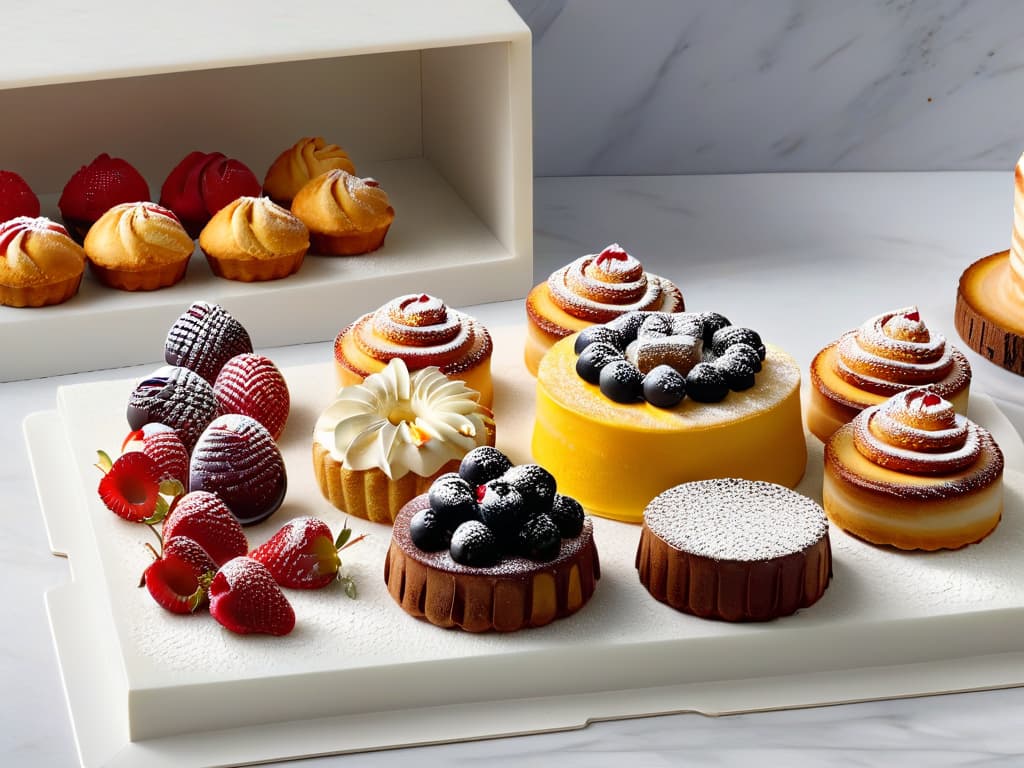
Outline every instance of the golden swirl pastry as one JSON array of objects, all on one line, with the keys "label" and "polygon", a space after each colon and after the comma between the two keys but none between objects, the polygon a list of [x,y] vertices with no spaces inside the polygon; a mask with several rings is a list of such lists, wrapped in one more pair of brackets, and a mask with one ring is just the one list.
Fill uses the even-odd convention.
[{"label": "golden swirl pastry", "polygon": [[112,207],[90,228],[84,243],[85,252],[94,273],[100,281],[111,287],[132,291],[157,289],[178,282],[184,275],[194,248],[193,242],[173,212],[153,202],[123,203]]},{"label": "golden swirl pastry", "polygon": [[670,280],[645,272],[640,262],[617,244],[611,244],[599,253],[582,256],[550,275],[547,281],[534,287],[527,297],[528,334],[525,355],[527,367],[535,376],[541,356],[558,340],[595,323],[603,323],[628,312],[640,310],[671,312],[684,311],[684,302],[680,290]]},{"label": "golden swirl pastry", "polygon": [[289,207],[297,193],[307,182],[325,172],[338,169],[354,175],[357,171],[348,154],[339,145],[327,143],[322,137],[304,137],[280,154],[269,168],[263,183],[264,193],[281,206]]},{"label": "golden swirl pastry", "polygon": [[493,347],[488,331],[474,319],[445,305],[441,299],[424,294],[411,294],[396,298],[375,311],[362,316],[341,331],[335,339],[334,355],[340,383],[344,386],[361,382],[368,375],[381,371],[392,358],[401,358],[411,371],[437,365],[446,376],[464,381],[468,387],[479,392],[481,404],[490,406],[492,398],[490,360]]},{"label": "golden swirl pastry", "polygon": [[995,528],[1001,518],[1003,455],[987,430],[955,412],[953,404],[926,387],[907,390],[876,406],[869,407],[835,433],[826,445],[823,496],[825,510],[836,524],[855,535],[875,543],[892,545],[902,549],[926,549],[957,548],[984,538]]},{"label": "golden swirl pastry", "polygon": [[357,255],[373,251],[381,246],[395,215],[387,194],[375,179],[358,177],[341,170],[332,170],[318,176],[307,183],[297,194],[291,206],[291,211],[306,224],[310,231],[313,252],[326,255]]},{"label": "golden swirl pastry", "polygon": [[915,386],[928,385],[939,395],[952,401],[959,413],[966,413],[971,373],[970,365],[965,356],[942,336],[929,330],[916,307],[912,306],[869,318],[860,328],[846,333],[815,356],[810,369],[812,385],[807,419],[809,429],[823,441],[866,407],[878,404],[890,397]]},{"label": "golden swirl pastry", "polygon": [[282,278],[298,270],[309,247],[309,233],[307,228],[296,216],[267,198],[244,197],[237,199],[220,210],[200,232],[199,243],[215,275],[247,282]]},{"label": "golden swirl pastry", "polygon": [[50,305],[60,303],[70,298],[77,292],[85,266],[85,254],[82,248],[73,241],[65,228],[47,218],[22,216],[0,223],[0,304],[17,307]]}]

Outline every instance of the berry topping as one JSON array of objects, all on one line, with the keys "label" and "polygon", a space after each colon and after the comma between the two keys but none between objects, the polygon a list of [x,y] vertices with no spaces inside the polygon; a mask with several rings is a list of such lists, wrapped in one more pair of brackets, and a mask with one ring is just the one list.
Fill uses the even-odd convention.
[{"label": "berry topping", "polygon": [[574,344],[574,350],[576,354],[579,354],[589,345],[596,342],[604,342],[620,350],[624,346],[620,334],[615,330],[606,325],[594,325],[583,329],[578,335]]},{"label": "berry topping", "polygon": [[719,402],[725,398],[729,391],[729,387],[722,373],[712,363],[698,363],[686,376],[686,393],[695,401],[705,403]]},{"label": "berry topping", "polygon": [[554,476],[538,464],[523,464],[511,468],[501,477],[516,489],[522,497],[528,514],[549,511],[555,494],[557,485]]},{"label": "berry topping", "polygon": [[290,395],[285,379],[273,362],[267,357],[253,353],[242,353],[229,359],[217,375],[213,386],[214,392],[220,404],[222,413],[235,413],[251,416],[265,426],[275,440],[279,439],[284,429],[290,411]]},{"label": "berry topping", "polygon": [[636,339],[640,328],[645,321],[652,313],[647,311],[632,311],[619,316],[606,323],[605,327],[609,328],[615,331],[620,335],[621,343],[624,346]]},{"label": "berry topping", "polygon": [[672,367],[667,365],[659,365],[651,370],[645,375],[642,385],[642,393],[645,400],[652,405],[659,408],[672,408],[682,401],[686,393],[686,378]]},{"label": "berry topping", "polygon": [[760,372],[762,368],[761,358],[756,350],[748,344],[740,342],[729,346],[720,358],[738,358],[746,362],[755,372]]},{"label": "berry topping", "polygon": [[185,368],[164,366],[138,384],[130,395],[126,413],[130,427],[134,430],[140,429],[150,422],[160,422],[176,430],[186,448],[191,449],[205,428],[219,413],[219,405],[211,385],[200,376]]},{"label": "berry topping", "polygon": [[922,405],[926,407],[938,405],[942,403],[942,398],[934,393],[928,392],[922,399]]},{"label": "berry topping", "polygon": [[288,634],[294,627],[295,621],[294,611],[270,572],[264,565],[248,557],[236,557],[223,565],[212,580],[209,591],[210,613],[221,625],[233,632],[242,634],[262,633],[280,636]]},{"label": "berry topping", "polygon": [[238,160],[226,158],[221,152],[205,153],[194,151],[187,155],[170,173],[161,188],[160,204],[174,211],[191,237],[195,238],[212,216],[229,203],[242,196],[259,197],[262,187],[250,169]]},{"label": "berry topping", "polygon": [[507,540],[514,536],[521,526],[525,517],[525,503],[522,495],[507,480],[495,479],[480,487],[484,492],[480,494],[479,509],[480,519],[502,540]]},{"label": "berry topping", "polygon": [[218,567],[206,551],[196,541],[184,536],[178,536],[165,543],[162,555],[146,569],[143,576],[144,582],[153,599],[164,608],[172,612],[181,614],[193,612],[207,601],[207,589]]},{"label": "berry topping", "polygon": [[728,326],[715,332],[713,336],[711,346],[714,356],[722,356],[730,346],[739,343],[749,344],[758,354],[760,360],[764,360],[765,354],[765,348],[758,333],[752,329],[734,326]]},{"label": "berry topping", "polygon": [[411,519],[409,523],[409,533],[414,544],[423,551],[431,552],[444,550],[449,548],[451,540],[451,529],[440,522],[438,514],[432,508],[428,507],[417,512]]},{"label": "berry topping", "polygon": [[753,367],[742,355],[736,356],[727,354],[714,361],[713,365],[723,376],[728,387],[733,391],[740,391],[748,389],[755,384],[755,371]]},{"label": "berry topping", "polygon": [[461,523],[478,517],[477,500],[477,489],[456,473],[452,472],[442,475],[433,481],[428,493],[430,507],[436,515],[440,523],[448,530],[453,530]]},{"label": "berry topping", "polygon": [[919,311],[915,309],[915,310],[905,313],[904,316],[907,320],[914,322],[920,322],[920,315]]},{"label": "berry topping", "polygon": [[279,586],[298,589],[319,589],[339,579],[345,582],[345,591],[351,597],[355,596],[354,583],[338,574],[341,564],[339,552],[361,540],[362,536],[350,541],[351,530],[345,527],[336,540],[325,522],[315,517],[305,516],[290,520],[263,544],[252,551],[248,556],[266,566]]},{"label": "berry topping", "polygon": [[113,158],[105,153],[96,157],[89,165],[81,167],[65,185],[58,203],[61,214],[75,237],[79,240],[83,239],[89,227],[111,208],[119,204],[150,201],[150,191],[144,178],[131,164],[121,158]]},{"label": "berry topping", "polygon": [[0,223],[22,216],[37,218],[40,214],[40,204],[38,198],[21,176],[13,172],[0,170]]},{"label": "berry topping", "polygon": [[592,384],[599,384],[600,375],[603,368],[612,362],[624,360],[622,352],[614,346],[605,342],[595,342],[584,349],[576,360],[576,372],[583,379]]},{"label": "berry topping", "polygon": [[666,313],[652,313],[644,319],[638,330],[637,335],[637,339],[645,339],[656,338],[673,335],[675,331],[671,318]]},{"label": "berry topping", "polygon": [[574,498],[560,494],[555,494],[549,515],[557,526],[562,538],[575,538],[582,532],[584,520],[584,511],[582,505]]},{"label": "berry topping", "polygon": [[549,515],[541,513],[531,517],[522,525],[518,535],[518,550],[524,556],[537,561],[550,561],[557,557],[560,551],[561,537],[559,527]]},{"label": "berry topping", "polygon": [[218,566],[233,558],[248,553],[248,542],[240,525],[226,505],[216,494],[204,491],[194,491],[181,497],[167,516],[163,524],[162,535],[165,545],[179,536],[191,538],[205,550]]},{"label": "berry topping", "polygon": [[595,259],[596,264],[601,264],[609,260],[626,261],[629,257],[628,253],[617,243],[605,247]]},{"label": "berry topping", "polygon": [[480,486],[492,479],[496,479],[506,472],[512,465],[508,458],[498,449],[488,446],[480,446],[468,452],[462,460],[459,469],[459,475],[472,487]]},{"label": "berry topping", "polygon": [[703,339],[705,344],[710,347],[715,333],[723,328],[731,325],[731,322],[724,316],[715,312],[705,312],[699,314],[699,320],[703,333]]},{"label": "berry topping", "polygon": [[488,526],[477,520],[471,520],[461,523],[452,534],[449,551],[452,558],[455,562],[472,567],[487,567],[495,565],[499,561],[500,553],[497,538]]},{"label": "berry topping", "polygon": [[599,376],[599,384],[602,394],[615,402],[624,403],[631,403],[636,401],[641,397],[643,377],[637,367],[625,360],[617,360],[610,362],[601,369]]},{"label": "berry topping", "polygon": [[195,301],[183,312],[169,329],[165,342],[165,359],[168,364],[190,369],[212,384],[225,363],[236,355],[253,352],[251,340],[245,328],[221,306],[201,301]]},{"label": "berry topping", "polygon": [[141,452],[130,452],[122,455],[110,466],[99,482],[98,493],[106,507],[120,517],[131,522],[142,522],[152,518],[157,511],[157,506],[160,499],[160,468],[153,458]]}]

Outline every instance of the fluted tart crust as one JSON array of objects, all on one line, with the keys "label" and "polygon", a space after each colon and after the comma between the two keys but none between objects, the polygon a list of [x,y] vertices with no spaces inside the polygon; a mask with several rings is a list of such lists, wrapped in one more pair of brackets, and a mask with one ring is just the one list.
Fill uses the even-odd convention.
[{"label": "fluted tart crust", "polygon": [[61,303],[72,297],[78,290],[85,267],[86,260],[84,251],[71,237],[64,227],[48,218],[22,216],[0,223],[0,305],[19,307],[36,307]]},{"label": "fluted tart crust", "polygon": [[323,255],[360,255],[374,251],[381,247],[395,215],[387,194],[375,179],[358,177],[341,170],[335,169],[315,177],[302,187],[293,200],[291,210],[310,228],[311,252]]},{"label": "fluted tart crust", "polygon": [[199,234],[199,244],[214,274],[220,277],[245,282],[263,281],[283,278],[295,272],[301,267],[310,243],[308,229],[299,218],[267,198],[244,196],[233,201],[216,213]]}]

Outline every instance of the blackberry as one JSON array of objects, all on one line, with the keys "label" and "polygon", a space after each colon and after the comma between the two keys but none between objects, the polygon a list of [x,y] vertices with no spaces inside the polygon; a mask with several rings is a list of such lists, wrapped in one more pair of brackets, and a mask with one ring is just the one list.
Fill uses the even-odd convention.
[{"label": "blackberry", "polygon": [[753,386],[755,382],[755,370],[743,356],[735,356],[726,354],[714,361],[713,365],[723,376],[729,388],[733,391],[743,391]]},{"label": "blackberry", "polygon": [[730,326],[731,322],[724,316],[718,313],[712,312],[704,312],[699,315],[700,321],[703,331],[703,339],[705,344],[710,348],[715,333],[723,328]]},{"label": "blackberry", "polygon": [[427,552],[440,551],[449,547],[451,539],[451,529],[442,524],[437,515],[431,508],[425,508],[414,514],[409,523],[409,534],[414,544],[420,549]]},{"label": "blackberry", "polygon": [[489,527],[478,520],[470,520],[463,523],[456,528],[451,537],[449,552],[455,562],[472,567],[489,567],[495,565],[501,557],[497,539]]},{"label": "blackberry", "polygon": [[478,488],[478,503],[480,519],[495,533],[500,540],[507,540],[515,535],[526,517],[524,498],[509,481],[495,478]]},{"label": "blackberry", "polygon": [[582,505],[574,498],[560,494],[556,494],[553,499],[550,516],[557,526],[562,538],[574,538],[579,536],[582,531],[584,519],[584,511]]},{"label": "blackberry", "polygon": [[722,356],[724,358],[738,358],[748,363],[753,369],[755,373],[760,372],[762,368],[761,358],[756,350],[748,344],[740,342],[732,345],[727,348]]},{"label": "blackberry", "polygon": [[576,371],[579,376],[591,384],[598,384],[601,371],[605,366],[612,362],[624,359],[621,351],[612,345],[605,342],[596,342],[583,349],[576,361]]},{"label": "blackberry", "polygon": [[500,451],[493,447],[487,446],[481,446],[469,451],[462,459],[458,472],[459,476],[469,484],[473,489],[491,480],[499,477],[512,466],[508,458]]},{"label": "blackberry", "polygon": [[523,464],[511,468],[503,475],[502,479],[509,483],[519,492],[524,502],[527,516],[541,512],[547,513],[550,509],[557,487],[555,478],[544,468],[536,464]]},{"label": "blackberry", "polygon": [[617,331],[604,325],[595,325],[583,329],[578,335],[574,344],[574,350],[577,355],[581,353],[586,347],[595,342],[602,342],[607,343],[618,349],[623,348],[622,338]]},{"label": "blackberry", "polygon": [[536,561],[549,561],[554,559],[558,556],[561,546],[561,536],[559,528],[549,515],[543,513],[534,515],[525,522],[518,533],[518,550],[523,556]]},{"label": "blackberry", "polygon": [[602,368],[599,375],[599,384],[602,394],[615,402],[624,403],[633,403],[641,397],[643,376],[634,365],[625,360],[616,360],[609,363]]},{"label": "blackberry", "polygon": [[428,492],[428,500],[431,508],[442,524],[451,531],[464,521],[478,518],[478,507],[476,497],[476,489],[454,472],[443,474],[433,481]]},{"label": "blackberry", "polygon": [[682,401],[686,392],[686,380],[680,373],[670,366],[660,364],[647,373],[643,380],[642,387],[642,393],[645,400],[652,405],[659,408],[672,408]]},{"label": "blackberry", "polygon": [[639,329],[644,322],[652,313],[647,311],[632,311],[619,316],[605,324],[605,325],[618,333],[620,337],[620,343],[624,346],[636,339],[638,334]]},{"label": "blackberry", "polygon": [[757,353],[760,360],[764,360],[765,354],[765,347],[758,333],[752,329],[734,326],[728,326],[717,331],[713,336],[711,346],[712,351],[715,356],[722,356],[729,347],[738,343],[744,343],[750,345]]},{"label": "blackberry", "polygon": [[725,398],[730,390],[723,375],[713,364],[703,362],[696,365],[688,374],[686,378],[686,392],[695,402],[710,403],[718,402]]},{"label": "blackberry", "polygon": [[665,313],[651,313],[643,322],[640,326],[637,333],[637,338],[655,338],[673,335],[676,333],[671,319],[669,315]]}]

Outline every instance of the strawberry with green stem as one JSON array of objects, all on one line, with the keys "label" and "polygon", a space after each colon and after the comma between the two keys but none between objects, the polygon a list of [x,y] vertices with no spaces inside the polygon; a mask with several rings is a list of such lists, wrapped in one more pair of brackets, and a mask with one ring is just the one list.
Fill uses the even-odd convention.
[{"label": "strawberry with green stem", "polygon": [[338,553],[366,538],[364,534],[352,539],[352,532],[346,523],[336,539],[325,522],[316,517],[306,516],[290,520],[267,541],[252,551],[249,557],[265,565],[280,586],[298,589],[319,589],[338,579],[342,584],[345,594],[351,598],[356,598],[356,586],[353,578],[341,574],[342,563]]}]

